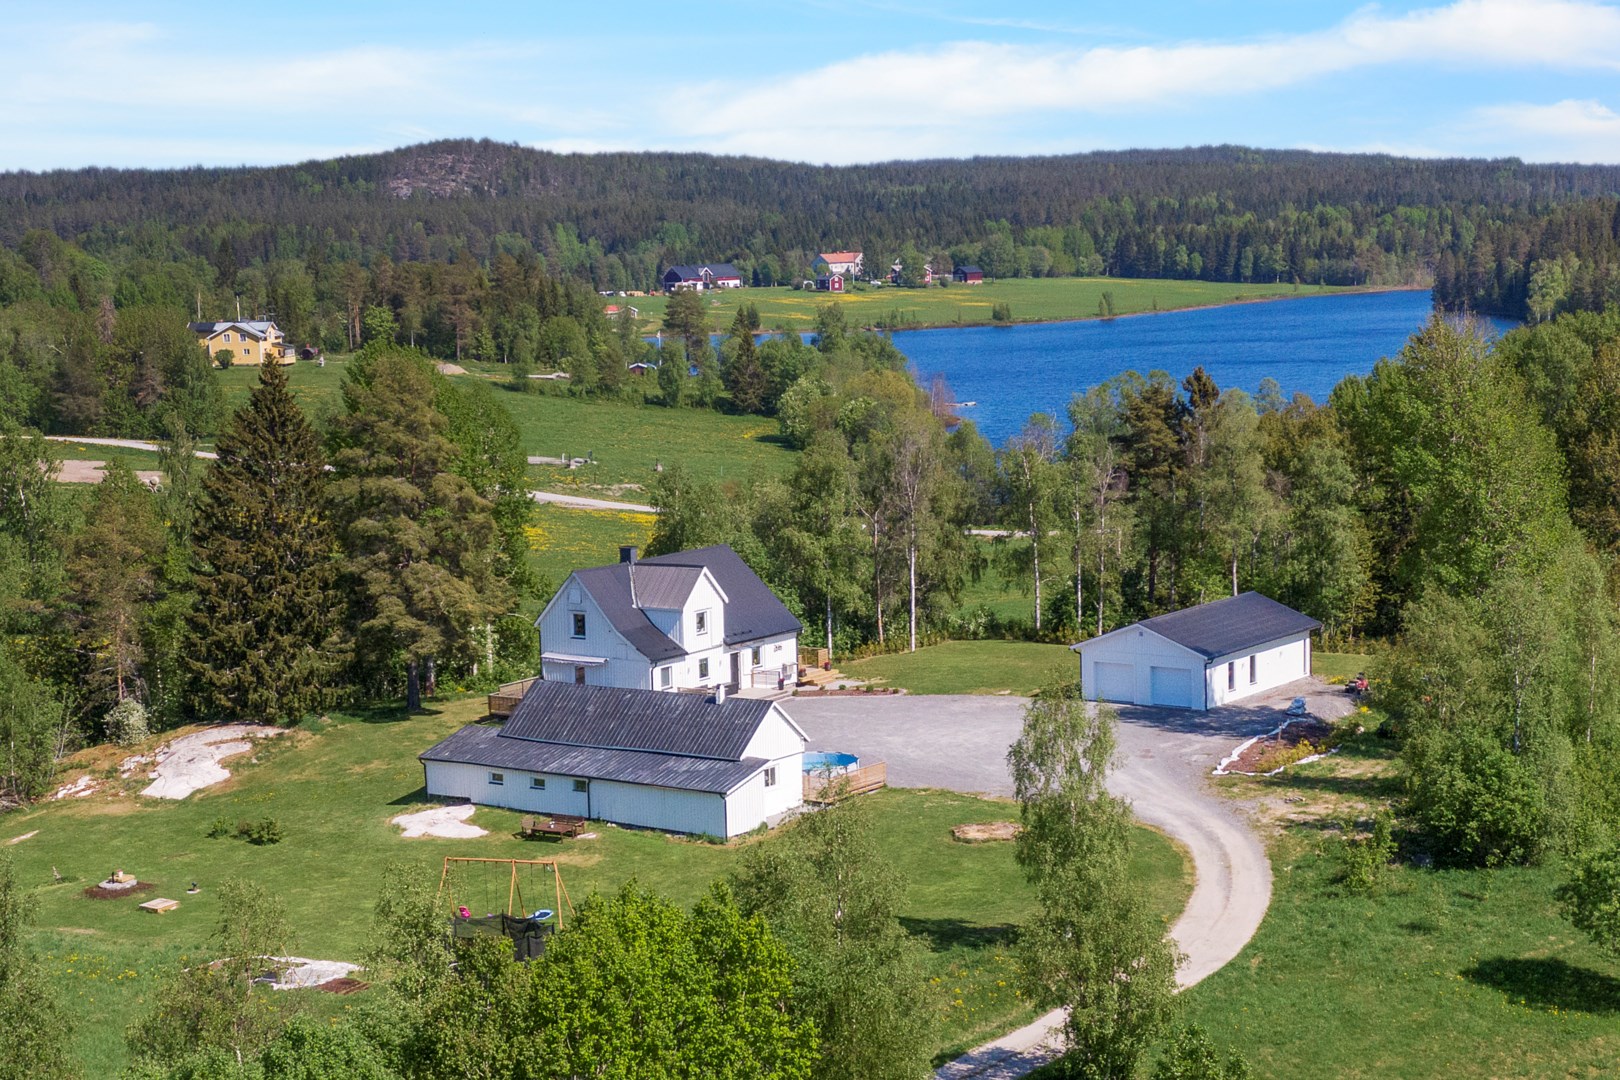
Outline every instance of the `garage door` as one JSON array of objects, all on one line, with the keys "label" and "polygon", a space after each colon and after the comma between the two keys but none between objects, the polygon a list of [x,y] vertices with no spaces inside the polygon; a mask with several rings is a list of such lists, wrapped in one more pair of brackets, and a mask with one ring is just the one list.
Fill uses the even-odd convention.
[{"label": "garage door", "polygon": [[1150,675],[1152,705],[1186,708],[1196,708],[1202,705],[1201,697],[1196,701],[1193,695],[1194,675],[1192,669],[1152,666]]},{"label": "garage door", "polygon": [[1095,662],[1093,666],[1093,675],[1096,685],[1092,697],[1098,700],[1121,702],[1134,702],[1136,693],[1135,668],[1133,664]]}]

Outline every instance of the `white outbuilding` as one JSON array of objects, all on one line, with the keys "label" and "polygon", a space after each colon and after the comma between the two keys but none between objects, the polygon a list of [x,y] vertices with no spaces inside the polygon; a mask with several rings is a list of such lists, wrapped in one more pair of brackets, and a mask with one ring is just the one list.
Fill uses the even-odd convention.
[{"label": "white outbuilding", "polygon": [[1154,617],[1071,646],[1080,654],[1082,692],[1087,699],[1129,704],[1164,706],[1201,711],[1259,694],[1311,674],[1311,632],[1321,627],[1317,620],[1253,591]]},{"label": "white outbuilding", "polygon": [[653,829],[728,838],[777,821],[802,805],[805,734],[774,701],[711,694],[675,693],[535,680],[503,726],[472,723],[421,753],[428,795],[542,814],[567,815]]}]

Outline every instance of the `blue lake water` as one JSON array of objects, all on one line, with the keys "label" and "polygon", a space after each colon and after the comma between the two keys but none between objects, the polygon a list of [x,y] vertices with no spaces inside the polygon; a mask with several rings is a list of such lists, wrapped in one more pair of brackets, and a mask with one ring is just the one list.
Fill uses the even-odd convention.
[{"label": "blue lake water", "polygon": [[[1285,398],[1301,391],[1320,403],[1345,375],[1368,373],[1379,358],[1395,354],[1432,314],[1427,290],[1311,297],[1105,320],[1001,327],[952,328],[895,332],[892,340],[913,364],[924,387],[936,373],[944,375],[957,402],[975,402],[958,410],[996,446],[1018,431],[1033,412],[1049,412],[1066,423],[1066,406],[1072,396],[1125,371],[1167,371],[1179,381],[1201,364],[1221,388],[1236,387],[1252,393],[1268,375],[1280,384]],[[1515,324],[1489,320],[1489,330],[1499,333]]]}]

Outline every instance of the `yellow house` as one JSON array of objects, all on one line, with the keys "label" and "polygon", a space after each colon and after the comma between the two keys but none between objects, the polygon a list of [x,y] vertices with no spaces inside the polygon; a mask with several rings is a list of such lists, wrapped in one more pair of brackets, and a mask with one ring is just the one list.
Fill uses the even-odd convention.
[{"label": "yellow house", "polygon": [[221,322],[196,322],[188,325],[198,336],[198,340],[212,359],[221,349],[231,349],[236,362],[257,365],[267,358],[284,365],[294,364],[296,357],[287,349],[282,332],[273,322],[260,320]]}]

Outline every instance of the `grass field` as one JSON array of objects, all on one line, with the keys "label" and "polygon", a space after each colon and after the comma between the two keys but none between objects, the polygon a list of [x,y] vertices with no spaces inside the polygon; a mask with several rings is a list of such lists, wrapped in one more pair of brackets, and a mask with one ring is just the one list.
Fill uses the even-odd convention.
[{"label": "grass field", "polygon": [[[706,294],[711,328],[718,332],[728,329],[739,307],[752,302],[759,310],[763,327],[812,328],[817,308],[832,302],[843,306],[851,326],[870,326],[895,321],[922,326],[989,324],[994,304],[1009,303],[1014,322],[1077,320],[1096,317],[1103,292],[1112,294],[1116,316],[1271,298],[1331,294],[1357,290],[1340,287],[1296,286],[1290,284],[1241,284],[1170,280],[1103,278],[1033,278],[997,280],[978,286],[914,289],[885,286],[864,286],[842,295],[787,288],[716,290]],[[648,296],[631,300],[649,331],[661,328],[668,297]]]},{"label": "grass field", "polygon": [[[91,1076],[113,1075],[123,1063],[123,1029],[145,1011],[180,957],[201,957],[217,913],[217,885],[228,876],[244,876],[264,883],[288,905],[298,956],[354,960],[366,935],[381,870],[389,861],[406,860],[437,882],[442,856],[557,857],[576,904],[595,890],[612,890],[630,878],[687,904],[736,862],[739,845],[719,846],[647,832],[602,828],[598,839],[556,845],[517,840],[518,813],[481,808],[473,820],[491,833],[475,840],[403,840],[387,819],[420,805],[422,774],[414,753],[482,712],[482,700],[463,699],[412,719],[386,714],[323,721],[258,747],[252,760],[236,759],[232,780],[178,803],[139,800],[122,793],[49,804],[0,816],[0,842],[35,833],[10,847],[25,885],[38,889],[40,924],[33,943],[45,954],[55,988],[82,1019],[75,1042]],[[870,796],[886,855],[911,883],[904,918],[931,945],[929,972],[950,995],[942,1006],[941,1052],[966,1046],[1023,1018],[1030,1011],[1013,993],[1008,949],[1013,927],[1028,914],[1031,897],[1006,844],[960,845],[948,835],[953,823],[1009,819],[1017,810],[1008,803],[942,793],[892,790]],[[1160,913],[1169,918],[1180,909],[1189,888],[1184,860],[1168,840],[1140,829],[1136,863]],[[183,902],[179,911],[159,917],[137,911],[134,902],[85,900],[82,889],[121,868]],[[205,835],[211,821],[276,818],[286,834],[282,843],[263,847]],[[458,902],[493,910],[505,897],[504,875],[458,877]],[[115,789],[118,751],[104,749],[93,761]],[[312,994],[321,1010],[339,1010],[352,1000]],[[538,896],[542,881],[531,879],[525,889]],[[200,882],[201,894],[185,895],[190,881]]]},{"label": "grass field", "polygon": [[1312,651],[1311,660],[1313,673],[1331,681],[1342,682],[1368,670],[1371,665],[1372,657],[1366,654],[1324,652]]},{"label": "grass field", "polygon": [[[501,382],[493,380],[499,399],[519,425],[525,454],[557,458],[594,456],[596,463],[575,470],[537,466],[530,469],[535,482],[550,490],[649,484],[655,476],[654,465],[678,463],[694,476],[711,480],[737,480],[752,475],[775,475],[790,471],[798,454],[779,441],[776,421],[758,416],[733,416],[700,409],[674,409],[609,400],[577,398],[554,392],[522,393],[507,390]],[[290,369],[290,384],[303,409],[319,424],[341,409],[340,388],[347,360],[331,357],[324,368],[301,362]],[[257,379],[256,368],[234,367],[219,374],[232,409],[245,401]],[[623,492],[625,500],[639,503],[636,487]],[[481,378],[473,373],[456,379]]]},{"label": "grass field", "polygon": [[536,613],[570,573],[578,569],[618,562],[620,545],[633,545],[644,549],[652,534],[655,515],[639,513],[566,509],[552,504],[540,504],[535,507],[531,524],[526,530],[530,547],[530,566],[551,585],[534,604]]},{"label": "grass field", "polygon": [[896,686],[918,694],[1029,694],[1057,680],[1073,681],[1079,672],[1076,656],[1063,645],[991,640],[983,641],[953,641],[920,648],[916,653],[895,653],[839,665],[849,676],[887,686]]},{"label": "grass field", "polygon": [[1339,755],[1264,781],[1234,777],[1225,783],[1237,797],[1262,796],[1274,812],[1297,817],[1271,845],[1274,887],[1271,908],[1256,937],[1236,960],[1186,995],[1187,1017],[1207,1028],[1218,1043],[1240,1047],[1260,1077],[1322,1076],[1408,1079],[1609,1076],[1620,1053],[1620,965],[1604,957],[1557,915],[1551,893],[1561,876],[1556,866],[1485,871],[1440,871],[1404,864],[1390,870],[1386,888],[1373,897],[1348,894],[1336,883],[1337,817],[1360,817],[1401,794],[1392,744],[1367,734],[1349,740]]}]

